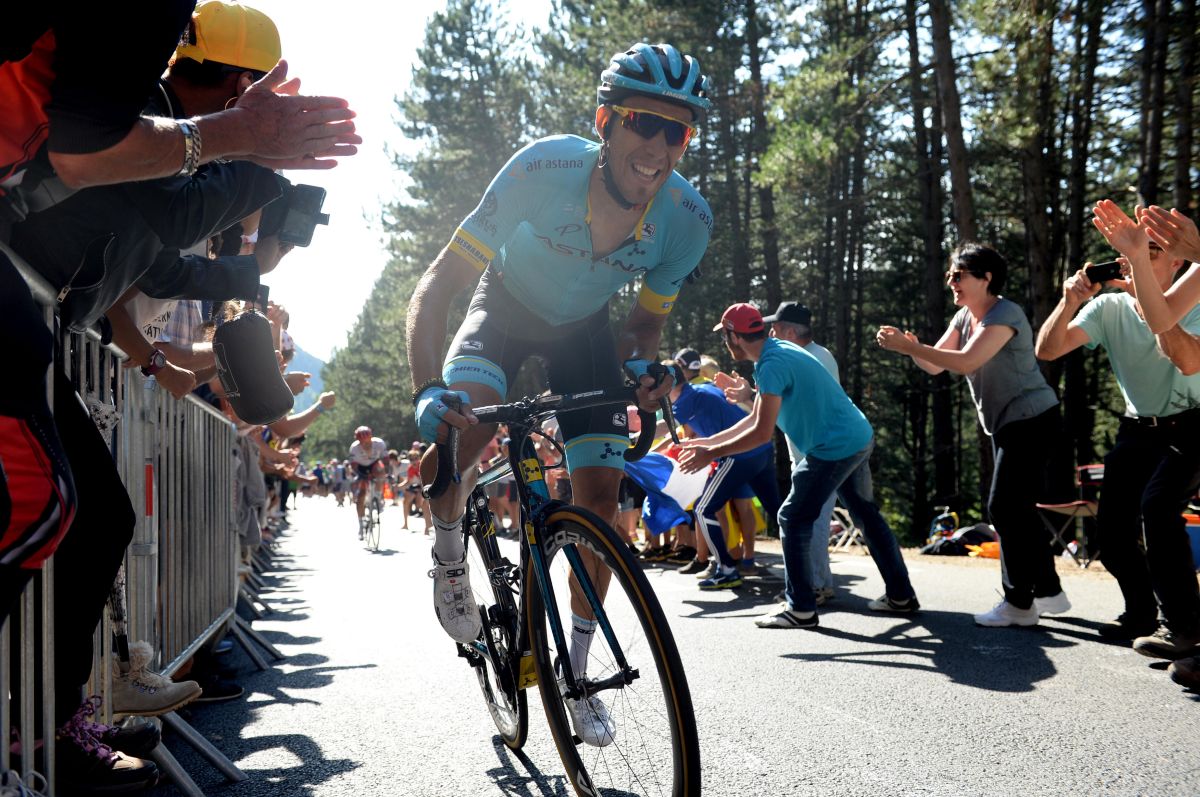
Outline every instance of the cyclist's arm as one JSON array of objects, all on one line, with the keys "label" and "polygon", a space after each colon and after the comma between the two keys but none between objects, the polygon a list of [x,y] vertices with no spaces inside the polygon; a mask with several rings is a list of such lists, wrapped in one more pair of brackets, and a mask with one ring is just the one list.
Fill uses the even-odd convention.
[{"label": "cyclist's arm", "polygon": [[662,334],[668,315],[650,312],[640,304],[636,304],[627,318],[617,341],[617,349],[618,359],[622,362],[629,359],[641,358],[653,361],[657,359]]},{"label": "cyclist's arm", "polygon": [[407,317],[406,338],[407,351],[414,387],[441,375],[450,305],[455,296],[478,281],[480,270],[465,258],[447,247],[443,249],[421,278],[411,298]]}]

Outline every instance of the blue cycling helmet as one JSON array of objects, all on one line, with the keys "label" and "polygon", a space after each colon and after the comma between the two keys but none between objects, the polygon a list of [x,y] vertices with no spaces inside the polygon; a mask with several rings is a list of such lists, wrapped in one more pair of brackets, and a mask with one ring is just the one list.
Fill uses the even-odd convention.
[{"label": "blue cycling helmet", "polygon": [[685,105],[692,111],[694,122],[703,123],[712,104],[707,95],[711,90],[711,80],[700,73],[700,63],[693,57],[683,55],[672,45],[638,43],[625,52],[616,54],[602,74],[596,98],[600,105],[615,104],[632,95],[640,95]]}]

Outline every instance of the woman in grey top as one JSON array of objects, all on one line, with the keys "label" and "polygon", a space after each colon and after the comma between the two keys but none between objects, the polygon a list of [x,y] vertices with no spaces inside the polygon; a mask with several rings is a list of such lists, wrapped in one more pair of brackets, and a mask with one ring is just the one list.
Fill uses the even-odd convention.
[{"label": "woman in grey top", "polygon": [[1059,435],[1058,398],[1043,378],[1035,360],[1031,327],[1021,307],[1000,295],[1008,270],[1003,257],[989,246],[965,242],[952,253],[946,279],[959,310],[935,346],[922,345],[914,334],[891,326],[881,327],[876,337],[880,347],[910,356],[919,367],[933,375],[946,371],[966,375],[983,429],[992,438],[995,464],[987,511],[1000,537],[1004,598],[992,610],[975,616],[975,622],[983,626],[1036,625],[1040,614],[1066,612],[1070,607],[1054,568],[1054,559],[1035,506],[1044,488],[1047,443]]}]

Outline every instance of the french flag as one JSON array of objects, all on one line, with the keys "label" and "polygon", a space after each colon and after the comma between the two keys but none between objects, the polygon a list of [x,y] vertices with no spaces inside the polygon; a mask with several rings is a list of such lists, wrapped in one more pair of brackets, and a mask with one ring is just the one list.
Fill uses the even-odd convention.
[{"label": "french flag", "polygon": [[642,511],[643,524],[652,534],[658,535],[678,525],[692,524],[690,514],[685,511],[700,496],[708,477],[711,468],[692,474],[683,473],[673,456],[678,454],[678,446],[672,445],[667,451],[667,455],[651,451],[642,459],[625,464],[625,473],[648,493]]}]

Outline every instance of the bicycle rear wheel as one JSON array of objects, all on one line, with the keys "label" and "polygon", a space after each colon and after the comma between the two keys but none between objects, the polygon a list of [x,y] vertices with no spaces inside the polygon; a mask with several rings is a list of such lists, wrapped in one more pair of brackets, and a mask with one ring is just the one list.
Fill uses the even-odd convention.
[{"label": "bicycle rear wheel", "polygon": [[595,631],[588,651],[586,679],[606,706],[616,730],[603,747],[576,742],[567,700],[562,694],[558,657],[541,590],[531,572],[526,581],[529,636],[541,695],[555,743],[577,795],[642,795],[646,797],[696,797],[701,791],[699,746],[690,692],[671,631],[659,603],[645,577],[613,530],[595,515],[578,507],[566,507],[552,512],[547,519],[545,536],[551,583],[558,607],[558,619],[569,643],[572,626],[569,553],[585,550],[597,557],[599,572],[612,577],[603,606],[616,640],[615,649],[600,626]]},{"label": "bicycle rear wheel", "polygon": [[474,604],[480,608],[483,627],[479,639],[473,644],[460,646],[463,655],[475,670],[485,702],[502,739],[510,749],[519,750],[526,741],[528,729],[527,694],[521,686],[520,655],[525,647],[520,635],[519,612],[517,600],[518,569],[502,556],[492,525],[472,521],[469,525],[470,542],[466,547]]}]

